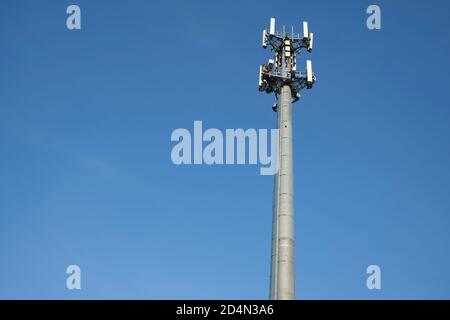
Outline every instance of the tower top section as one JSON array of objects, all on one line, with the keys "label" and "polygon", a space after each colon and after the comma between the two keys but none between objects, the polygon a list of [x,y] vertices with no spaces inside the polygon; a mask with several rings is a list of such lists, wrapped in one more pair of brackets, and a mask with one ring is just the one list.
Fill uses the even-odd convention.
[{"label": "tower top section", "polygon": [[259,91],[269,93],[274,92],[277,97],[283,85],[289,85],[291,88],[293,102],[297,101],[300,97],[300,91],[304,88],[311,89],[316,80],[316,78],[312,70],[312,64],[311,60],[306,60],[306,71],[301,72],[297,71],[297,55],[299,55],[302,48],[306,49],[310,53],[313,48],[313,44],[314,34],[309,32],[308,27],[308,22],[303,21],[303,33],[295,33],[293,26],[290,31],[286,31],[284,25],[281,31],[276,30],[275,18],[271,18],[270,23],[269,30],[263,30],[262,39],[262,47],[267,49],[268,45],[274,53],[274,59],[269,59],[268,63],[260,65],[259,80]]}]

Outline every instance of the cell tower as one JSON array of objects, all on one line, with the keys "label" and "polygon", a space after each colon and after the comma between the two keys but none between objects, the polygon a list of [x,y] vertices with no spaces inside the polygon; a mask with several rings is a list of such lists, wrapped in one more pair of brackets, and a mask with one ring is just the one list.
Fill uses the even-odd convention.
[{"label": "cell tower", "polygon": [[259,90],[268,93],[274,92],[278,102],[273,104],[272,108],[277,114],[277,126],[279,130],[278,153],[279,170],[275,177],[272,235],[272,248],[270,286],[270,299],[277,300],[290,300],[295,298],[294,251],[294,211],[292,133],[292,104],[300,99],[300,91],[304,88],[311,89],[316,79],[312,71],[312,64],[310,60],[306,60],[306,72],[298,72],[296,58],[302,48],[312,51],[313,43],[313,33],[308,33],[308,23],[303,21],[303,34],[295,33],[292,27],[291,33],[285,31],[284,26],[282,32],[277,32],[275,28],[275,19],[271,17],[269,31],[263,30],[262,45],[265,49],[269,45],[274,53],[274,59],[270,59],[268,63],[260,66],[259,81]]}]

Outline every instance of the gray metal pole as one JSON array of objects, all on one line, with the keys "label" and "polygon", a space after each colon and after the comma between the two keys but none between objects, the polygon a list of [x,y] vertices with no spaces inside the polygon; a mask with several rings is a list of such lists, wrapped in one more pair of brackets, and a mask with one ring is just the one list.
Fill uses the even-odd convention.
[{"label": "gray metal pole", "polygon": [[[293,190],[293,174],[292,133],[292,94],[290,84],[286,84],[281,87],[277,108],[279,136],[279,170],[275,178],[274,199],[274,210],[272,232],[272,253],[271,276],[270,299],[289,300],[295,299],[294,247],[294,218],[293,201],[294,197]],[[291,62],[289,58],[285,58],[283,52],[282,65],[283,73],[288,73],[291,69]]]},{"label": "gray metal pole", "polygon": [[276,256],[277,260],[276,273],[276,299],[285,300],[290,300],[295,299],[294,249],[294,214],[293,201],[294,197],[293,188],[293,165],[292,142],[292,102],[291,87],[285,84],[281,89],[278,107],[278,123],[280,140],[279,145],[279,170],[277,176],[277,211]]}]

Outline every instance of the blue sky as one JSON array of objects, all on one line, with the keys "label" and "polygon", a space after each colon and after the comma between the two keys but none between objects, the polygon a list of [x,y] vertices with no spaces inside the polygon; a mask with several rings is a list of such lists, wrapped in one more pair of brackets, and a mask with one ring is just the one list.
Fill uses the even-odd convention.
[{"label": "blue sky", "polygon": [[[171,161],[171,132],[178,127],[192,130],[194,120],[202,120],[205,128],[273,128],[276,118],[270,107],[275,97],[257,92],[257,67],[271,56],[260,47],[262,29],[267,27],[270,16],[289,27],[307,19],[315,36],[315,51],[310,55],[318,81],[294,106],[294,130],[297,299],[450,298],[450,151],[450,112],[448,98],[450,43],[450,3],[446,1],[284,1],[227,1],[77,1],[82,10],[82,31],[68,31],[65,24],[68,1],[1,1],[0,11],[0,298],[229,299],[264,299],[268,298],[273,178],[259,175],[258,166],[174,166]],[[67,265],[78,264],[82,271],[82,291],[70,291],[65,288]],[[366,29],[366,7],[378,3],[382,14],[382,30],[373,31]],[[365,268],[374,263],[382,269],[382,290],[367,290]]]}]

